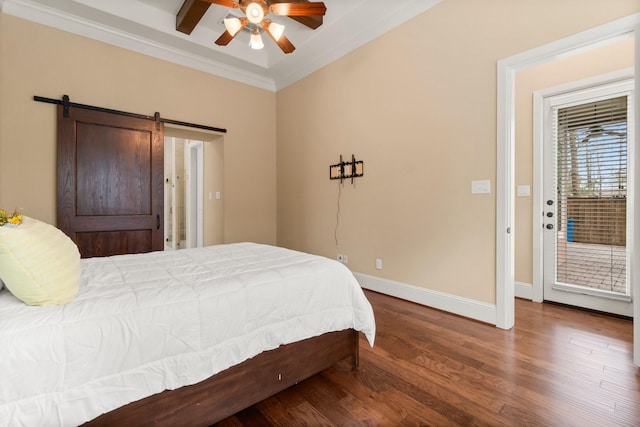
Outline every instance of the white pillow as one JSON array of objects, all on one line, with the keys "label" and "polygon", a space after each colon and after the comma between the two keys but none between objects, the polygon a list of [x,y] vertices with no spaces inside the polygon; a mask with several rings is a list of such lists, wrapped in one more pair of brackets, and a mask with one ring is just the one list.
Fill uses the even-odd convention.
[{"label": "white pillow", "polygon": [[28,305],[61,305],[72,301],[77,295],[79,287],[80,269],[80,254],[74,242],[60,230],[46,223],[24,216],[23,222],[16,226],[0,226],[0,278],[11,293]]}]

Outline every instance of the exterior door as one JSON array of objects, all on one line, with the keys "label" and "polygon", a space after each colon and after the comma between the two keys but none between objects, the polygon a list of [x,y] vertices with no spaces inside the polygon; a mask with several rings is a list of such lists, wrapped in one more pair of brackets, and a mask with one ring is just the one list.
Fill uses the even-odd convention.
[{"label": "exterior door", "polygon": [[629,249],[632,245],[629,224],[633,223],[630,197],[634,174],[630,163],[632,146],[628,145],[633,139],[630,133],[632,87],[628,82],[617,83],[555,96],[546,99],[544,162],[544,269],[544,299],[571,305],[633,317],[629,272]]},{"label": "exterior door", "polygon": [[77,245],[82,257],[108,256],[119,254],[148,252],[163,249],[163,125],[153,121],[105,112],[76,108],[69,108],[69,117],[63,117],[63,107],[58,105],[57,168],[57,224]]}]

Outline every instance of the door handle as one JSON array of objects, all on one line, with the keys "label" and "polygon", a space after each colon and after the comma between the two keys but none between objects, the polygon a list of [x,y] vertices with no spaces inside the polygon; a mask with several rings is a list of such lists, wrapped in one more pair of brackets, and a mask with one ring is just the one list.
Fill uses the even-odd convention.
[{"label": "door handle", "polygon": [[159,231],[160,227],[160,216],[158,213],[156,218],[157,222],[157,228]]},{"label": "door handle", "polygon": [[546,227],[547,229],[552,230],[554,228],[553,224],[547,224]]},{"label": "door handle", "polygon": [[546,216],[550,218],[553,217],[553,212],[548,212],[547,211]]}]

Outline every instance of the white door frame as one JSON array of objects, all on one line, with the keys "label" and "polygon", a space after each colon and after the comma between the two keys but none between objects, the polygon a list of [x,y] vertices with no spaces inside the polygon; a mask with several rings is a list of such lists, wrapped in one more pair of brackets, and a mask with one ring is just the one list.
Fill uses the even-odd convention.
[{"label": "white door frame", "polygon": [[[170,178],[165,174],[164,185],[164,235],[163,237],[165,249],[169,249],[174,250],[178,248],[179,238],[179,234],[177,222],[177,209],[175,209],[176,201],[176,188],[175,183],[176,177],[175,148],[176,142],[174,137],[164,137],[165,155],[165,172],[166,170],[167,157],[171,163]],[[168,242],[167,237],[170,233],[172,237]]]},{"label": "white door frame", "polygon": [[186,248],[203,247],[204,207],[204,145],[203,141],[185,140],[184,155],[185,187],[185,206]]},{"label": "white door frame", "polygon": [[[513,327],[515,320],[515,297],[513,229],[514,219],[515,83],[517,71],[538,65],[628,37],[634,37],[635,53],[635,82],[640,81],[640,12],[621,19],[507,58],[499,61],[497,65],[497,156],[496,199],[496,326],[505,329]],[[633,295],[640,295],[640,275],[635,273],[640,267],[640,252],[632,248],[630,253],[631,259],[631,283]],[[640,322],[634,321],[634,363],[640,366]],[[636,215],[633,231],[635,241],[640,242],[640,215]],[[636,186],[634,193],[635,204],[634,210],[640,213],[640,186]],[[640,97],[635,96],[635,123],[640,123]],[[636,170],[640,170],[640,150],[635,150],[636,154],[633,160]],[[634,298],[634,312],[640,313],[640,298]],[[640,132],[635,132],[635,145],[639,147]]]}]

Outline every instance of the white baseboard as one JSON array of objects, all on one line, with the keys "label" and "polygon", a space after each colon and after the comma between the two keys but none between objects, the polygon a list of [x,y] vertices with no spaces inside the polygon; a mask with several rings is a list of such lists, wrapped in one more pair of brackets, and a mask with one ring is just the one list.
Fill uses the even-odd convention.
[{"label": "white baseboard", "polygon": [[364,274],[360,273],[354,273],[354,275],[363,288],[399,298],[466,317],[474,319],[483,322],[495,325],[497,320],[497,314],[495,305],[436,291],[431,290],[416,286]]},{"label": "white baseboard", "polygon": [[515,282],[515,297],[520,298],[531,300],[533,300],[533,288],[531,284],[520,282]]}]

